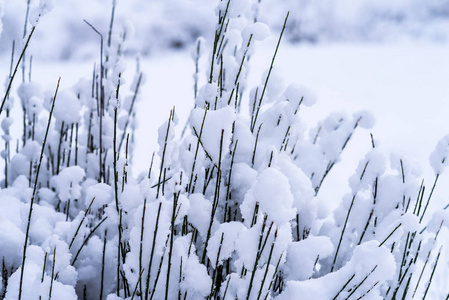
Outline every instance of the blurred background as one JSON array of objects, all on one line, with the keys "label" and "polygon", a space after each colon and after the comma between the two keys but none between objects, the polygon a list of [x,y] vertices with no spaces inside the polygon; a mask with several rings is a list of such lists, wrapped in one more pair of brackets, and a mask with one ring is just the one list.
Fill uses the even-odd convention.
[{"label": "blurred background", "polygon": [[[268,24],[274,30],[278,31],[282,25],[286,12],[291,11],[286,36],[290,42],[315,44],[339,42],[350,43],[359,42],[382,43],[409,40],[425,40],[435,42],[446,42],[449,37],[449,0],[364,0],[256,0],[254,4],[257,12],[257,19]],[[128,27],[129,38],[128,53],[139,52],[146,55],[169,48],[176,49],[188,47],[200,36],[210,37],[216,20],[213,11],[217,1],[205,0],[117,0],[116,25]],[[50,16],[43,18],[32,47],[44,58],[55,59],[84,58],[93,54],[94,48],[89,46],[97,43],[96,37],[83,21],[85,19],[98,28],[107,31],[112,4],[112,0],[56,0],[56,5]],[[4,0],[3,33],[0,39],[0,52],[10,52],[11,40],[21,41],[23,34],[23,26],[27,0]],[[31,6],[37,5],[38,0],[31,0]]]}]

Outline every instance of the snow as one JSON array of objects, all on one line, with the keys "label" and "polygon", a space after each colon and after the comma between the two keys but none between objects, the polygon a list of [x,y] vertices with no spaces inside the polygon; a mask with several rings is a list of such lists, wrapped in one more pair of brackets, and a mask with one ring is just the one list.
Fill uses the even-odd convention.
[{"label": "snow", "polygon": [[83,179],[85,175],[85,170],[78,166],[73,166],[64,169],[57,175],[52,178],[51,181],[52,186],[55,188],[61,201],[65,202],[71,200],[79,199],[81,195],[81,187],[80,183]]},{"label": "snow", "polygon": [[429,158],[431,166],[433,167],[435,174],[439,174],[443,172],[444,168],[448,165],[449,161],[448,161],[447,157],[449,153],[449,135],[447,135],[441,139],[438,143],[434,151],[430,154],[430,158]]},{"label": "snow", "polygon": [[448,227],[449,221],[449,212],[445,210],[446,211],[438,211],[434,213],[427,227],[427,229],[431,232],[437,233],[436,232],[441,229],[439,228],[442,226]]},{"label": "snow", "polygon": [[113,192],[112,187],[104,183],[98,183],[88,186],[86,181],[84,187],[86,191],[85,200],[85,206],[88,207],[92,200],[95,199],[92,205],[92,209],[94,210],[98,209],[111,202],[113,198]]},{"label": "snow", "polygon": [[294,109],[298,108],[301,103],[302,105],[302,103],[307,106],[311,106],[315,104],[317,100],[315,95],[314,95],[312,91],[311,91],[305,87],[298,84],[291,83],[286,89],[284,93],[285,99],[287,99],[291,104],[291,108]]},{"label": "snow", "polygon": [[30,101],[32,97],[43,98],[44,94],[41,85],[37,82],[27,82],[29,83],[24,83],[19,87],[18,92],[18,96],[19,96],[21,100],[22,106],[28,108],[29,104],[29,100]]},{"label": "snow", "polygon": [[205,297],[210,291],[211,281],[210,277],[208,276],[207,271],[204,265],[200,264],[198,260],[195,256],[190,256],[187,261],[184,272],[185,279],[182,283],[181,287],[186,291],[189,296],[188,300],[189,299],[196,299]]},{"label": "snow", "polygon": [[[219,164],[220,160],[227,151],[231,142],[232,130],[232,125],[235,118],[235,113],[231,106],[226,107],[215,110],[208,110],[206,113],[204,109],[199,108],[193,109],[190,119],[191,124],[194,129],[194,131],[201,141],[201,146],[213,163]],[[211,107],[214,103],[210,103]],[[209,100],[213,101],[215,98]]]},{"label": "snow", "polygon": [[[128,281],[129,288],[147,292],[156,297],[195,299],[220,296],[256,299],[257,293],[278,299],[292,299],[300,295],[305,299],[360,298],[383,299],[405,270],[403,262],[413,261],[420,246],[433,257],[447,230],[443,229],[437,243],[432,239],[448,218],[445,210],[434,213],[434,207],[442,207],[446,176],[442,171],[447,163],[448,137],[443,138],[429,159],[442,188],[436,191],[428,211],[426,203],[413,203],[420,195],[421,174],[408,157],[418,153],[418,160],[427,166],[428,146],[443,136],[447,94],[447,45],[413,42],[382,45],[374,44],[282,44],[273,70],[270,66],[277,37],[268,37],[268,26],[251,21],[283,15],[285,6],[305,5],[286,31],[287,39],[327,40],[361,38],[357,28],[372,16],[374,26],[367,28],[367,39],[374,39],[382,24],[400,16],[415,16],[400,24],[422,24],[415,12],[424,7],[426,17],[437,4],[411,5],[405,0],[395,4],[369,2],[328,5],[286,2],[278,7],[268,0],[259,4],[249,0],[229,2],[229,26],[216,36],[224,42],[217,53],[209,53],[213,42],[208,35],[193,56],[186,50],[146,56],[150,48],[141,44],[144,54],[133,71],[131,59],[120,56],[123,51],[136,49],[129,27],[118,14],[111,40],[104,53],[108,55],[103,81],[97,76],[101,70],[97,62],[92,76],[92,60],[79,51],[83,44],[66,35],[58,47],[72,43],[74,49],[48,50],[47,56],[84,57],[82,61],[70,60],[64,67],[37,57],[32,76],[40,80],[13,85],[26,111],[16,107],[2,123],[6,145],[2,155],[9,168],[0,193],[3,204],[0,240],[0,253],[7,257],[8,297],[17,298],[20,271],[24,270],[27,300],[48,295],[52,280],[55,298],[75,299],[88,290],[88,298],[122,299],[129,295],[124,282],[115,277],[118,269]],[[55,79],[62,75],[63,79],[46,145],[42,147]],[[186,28],[199,27],[214,31],[201,16],[195,19],[185,10],[185,17],[174,21]],[[32,25],[55,5],[55,1],[33,2]],[[156,0],[151,5],[161,12],[197,6],[176,1],[171,7]],[[55,13],[73,5],[72,15],[78,19],[87,9],[67,0],[53,9]],[[129,121],[129,150],[114,148],[115,133],[123,137]],[[141,71],[146,72],[147,84],[141,87],[134,111],[129,113]],[[33,184],[40,151],[45,155],[33,197]],[[51,12],[38,22],[37,30],[54,23]],[[81,35],[90,28],[75,30],[72,17],[67,17],[67,30]],[[179,45],[195,39],[200,30],[187,37],[169,39]],[[222,0],[213,19],[224,15],[228,2]],[[431,286],[436,298],[447,294],[447,288]],[[136,4],[142,14],[149,6],[131,0],[123,11]],[[20,266],[24,239],[28,249],[25,266]],[[148,171],[150,157],[159,147],[152,173]],[[146,22],[136,17],[138,38]],[[166,30],[175,36],[184,34],[173,26]],[[58,35],[65,32],[61,25],[50,39],[58,40]],[[92,2],[91,17],[98,13],[98,2]],[[52,49],[42,36],[37,45]],[[194,98],[193,79],[198,82],[198,97]],[[444,279],[446,270],[439,268],[436,276]],[[423,264],[422,253],[411,271]],[[109,23],[93,22],[102,31]],[[6,39],[15,34],[9,26]],[[247,48],[250,37],[258,41]],[[20,140],[23,119],[25,138]],[[428,181],[423,199],[429,196]],[[284,291],[277,289],[281,277]],[[272,17],[263,11],[272,7]],[[331,36],[345,28],[347,33]],[[117,111],[118,132],[114,132]],[[21,6],[8,3],[8,9]],[[120,80],[120,95],[115,95]],[[389,11],[384,17],[374,16]],[[51,275],[53,266],[58,276]],[[100,291],[99,278],[104,280]],[[24,237],[29,224],[29,236]]]},{"label": "snow", "polygon": [[[214,234],[210,239],[207,251],[209,257],[212,265],[215,269],[216,263],[221,264],[223,260],[230,258],[233,254],[236,248],[235,244],[240,235],[240,233],[247,229],[245,227],[241,222],[230,222],[221,224]],[[220,253],[219,257],[216,256]],[[217,251],[220,250],[220,252]]]},{"label": "snow", "polygon": [[[376,242],[371,242],[362,244],[355,249],[352,259],[343,267],[338,271],[319,278],[306,281],[287,281],[285,292],[275,298],[276,300],[289,299],[295,298],[295,295],[300,295],[304,299],[317,299],[322,300],[334,298],[339,292],[342,286],[354,275],[355,275],[348,286],[340,295],[341,298],[348,297],[349,293],[353,286],[362,283],[358,290],[352,295],[355,297],[360,297],[370,289],[377,280],[380,284],[392,278],[394,274],[395,268],[394,258],[387,248],[378,246]],[[379,285],[376,285],[370,293],[374,293],[374,298],[371,294],[371,299],[382,299],[379,293]],[[366,275],[367,277],[366,281],[362,281]]]},{"label": "snow", "polygon": [[190,206],[188,211],[188,215],[193,225],[198,231],[201,236],[206,236],[210,220],[210,217],[212,208],[212,204],[201,194],[193,194],[189,197],[190,199]]},{"label": "snow", "polygon": [[[445,125],[445,113],[449,92],[444,82],[449,75],[449,60],[446,55],[447,45],[443,43],[437,44],[418,42],[383,44],[336,44],[312,46],[308,45],[293,46],[285,43],[281,46],[275,65],[281,69],[286,78],[296,77],[294,81],[316,92],[317,102],[312,108],[303,107],[301,118],[309,124],[326,116],[329,112],[349,107],[354,112],[360,109],[368,110],[376,117],[376,123],[372,131],[375,139],[386,151],[400,153],[413,158],[418,162],[428,178],[432,178],[433,172],[426,167],[429,155],[435,148],[435,144],[449,132],[449,127]],[[141,68],[146,70],[148,81],[143,87],[142,93],[151,95],[138,104],[137,113],[138,125],[135,137],[136,141],[134,160],[141,162],[133,165],[134,173],[147,172],[151,159],[151,153],[157,150],[155,130],[147,130],[163,123],[167,118],[170,110],[175,103],[181,124],[185,124],[187,113],[194,103],[192,90],[194,66],[188,53],[176,52],[165,56],[157,55],[141,62]],[[371,146],[369,135],[356,132],[344,153],[340,162],[326,180],[339,183],[332,185],[331,195],[342,195],[347,191],[345,178],[349,177],[357,166],[358,162],[355,157],[361,159],[363,155]],[[62,65],[55,62],[45,62],[44,87],[53,89],[58,76],[62,76],[61,85],[68,87],[79,79],[77,74],[91,74],[91,62]],[[273,43],[266,48],[261,46],[251,59],[252,66],[250,75],[268,66],[269,62],[265,57],[272,55]],[[35,59],[33,68],[34,73],[43,68],[42,63]],[[434,195],[443,195],[444,186],[440,185]],[[177,72],[166,74],[163,70],[176,67]],[[177,89],[171,88],[173,82],[177,82]],[[250,82],[260,79],[252,76]],[[175,102],[162,99],[180,99]],[[3,57],[3,61],[7,64],[8,58]],[[354,74],[365,74],[358,77]],[[243,147],[243,142],[237,148]],[[325,188],[321,193],[327,193]]]},{"label": "snow", "polygon": [[249,9],[251,5],[251,1],[249,0],[243,0],[241,1],[229,2],[229,4],[225,1],[221,1],[217,7],[217,12],[219,12],[223,15],[227,10],[227,13],[229,18],[236,18],[241,15],[247,12]]},{"label": "snow", "polygon": [[0,246],[1,252],[2,257],[8,257],[9,259],[8,264],[17,265],[19,264],[21,249],[22,251],[23,244],[22,244],[25,237],[24,233],[20,230],[20,217],[16,198],[2,196],[2,203],[6,210],[2,210],[2,220],[0,224],[0,241],[1,245]]},{"label": "snow", "polygon": [[295,280],[299,281],[306,280],[312,277],[314,272],[316,260],[319,258],[323,259],[332,254],[334,247],[331,241],[326,236],[311,236],[308,238],[298,242],[291,243],[288,247],[286,262],[287,267],[285,269],[286,276],[287,280]]},{"label": "snow", "polygon": [[56,101],[62,103],[59,105],[55,105],[54,113],[54,117],[60,122],[64,122],[67,124],[73,124],[79,121],[80,116],[79,113],[81,110],[81,105],[79,101],[74,93],[70,91],[63,90],[58,93]]},{"label": "snow", "polygon": [[242,214],[246,224],[251,222],[251,221],[256,203],[260,206],[261,211],[267,214],[269,218],[269,221],[273,221],[278,226],[289,221],[295,217],[296,209],[293,208],[293,196],[290,191],[290,186],[287,177],[285,176],[279,171],[273,168],[268,168],[259,174],[254,185],[245,196],[245,198],[241,206]]},{"label": "snow", "polygon": [[244,41],[249,41],[250,37],[254,38],[255,40],[260,41],[265,40],[270,34],[270,29],[265,23],[257,22],[247,26],[243,31],[242,33],[242,37]]}]

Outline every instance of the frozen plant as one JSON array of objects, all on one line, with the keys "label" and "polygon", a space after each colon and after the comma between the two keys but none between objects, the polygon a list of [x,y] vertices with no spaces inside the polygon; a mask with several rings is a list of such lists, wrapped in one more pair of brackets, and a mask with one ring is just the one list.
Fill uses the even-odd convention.
[{"label": "frozen plant", "polygon": [[[17,92],[21,105],[23,130],[15,153],[9,145],[11,120],[8,111],[12,104],[9,94],[20,59],[8,79],[2,107],[6,115],[2,122],[5,167],[0,198],[3,209],[0,213],[0,253],[3,259],[1,299],[266,299],[350,299],[407,299],[427,297],[442,256],[438,236],[444,226],[448,226],[448,214],[444,211],[437,212],[428,224],[425,218],[434,189],[447,161],[449,143],[446,136],[431,156],[436,178],[429,194],[409,161],[401,156],[386,156],[372,138],[372,147],[349,180],[351,192],[343,198],[336,210],[326,216],[321,213],[332,199],[316,200],[321,188],[356,130],[373,126],[373,117],[365,111],[349,115],[335,112],[309,130],[301,117],[315,101],[313,93],[299,85],[284,86],[273,68],[288,18],[287,14],[269,69],[263,75],[259,86],[247,88],[248,60],[259,42],[269,35],[269,27],[257,21],[257,5],[251,1],[220,0],[216,9],[217,23],[212,41],[198,40],[195,51],[195,100],[186,129],[180,135],[175,108],[171,111],[166,122],[159,127],[159,164],[151,164],[147,175],[134,178],[128,169],[134,125],[134,109],[144,77],[139,69],[125,96],[123,51],[130,31],[128,27],[117,29],[114,23],[115,5],[113,1],[108,35],[85,21],[99,41],[99,63],[95,64],[91,80],[83,79],[72,88],[47,92],[36,82],[23,80]],[[202,76],[198,61],[209,43],[208,68]],[[438,297],[447,297],[447,291],[439,291]],[[42,12],[49,1],[41,1]]]}]

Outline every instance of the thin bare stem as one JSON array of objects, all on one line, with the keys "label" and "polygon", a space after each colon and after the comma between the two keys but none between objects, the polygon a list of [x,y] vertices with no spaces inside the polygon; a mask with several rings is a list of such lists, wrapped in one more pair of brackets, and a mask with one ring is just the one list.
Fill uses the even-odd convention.
[{"label": "thin bare stem", "polygon": [[26,42],[24,47],[14,69],[14,71],[12,75],[9,80],[8,86],[7,88],[1,104],[0,107],[0,114],[2,113],[4,105],[7,99],[12,86],[13,81],[17,72],[19,66],[24,56],[26,50],[28,46],[32,36],[35,30],[35,26],[33,26],[29,35]]},{"label": "thin bare stem", "polygon": [[[52,105],[49,116],[45,135],[42,146],[39,163],[37,168],[32,197],[30,203],[27,226],[26,231],[23,252],[22,261],[22,265],[20,278],[18,299],[21,300],[23,283],[23,278],[25,266],[26,256],[27,247],[32,215],[33,207],[34,202],[37,190],[39,174],[42,163],[46,143],[53,113],[58,90],[61,78],[59,78],[53,99]],[[0,110],[1,113],[1,107]],[[33,29],[34,31],[34,26]]]}]

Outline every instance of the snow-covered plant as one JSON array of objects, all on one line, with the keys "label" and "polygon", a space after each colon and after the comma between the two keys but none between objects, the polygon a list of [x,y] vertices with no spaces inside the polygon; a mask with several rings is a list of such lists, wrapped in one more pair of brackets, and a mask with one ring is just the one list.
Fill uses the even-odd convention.
[{"label": "snow-covered plant", "polygon": [[[13,122],[10,112],[13,101],[10,90],[40,17],[49,11],[53,1],[41,1],[38,7],[31,10],[30,19],[32,27],[20,56],[6,81],[6,89],[0,111],[6,111],[6,117],[2,121],[3,137],[6,146],[2,153],[5,163],[5,167],[0,196],[12,213],[5,212],[2,228],[6,230],[1,242],[3,265],[1,298],[38,299],[54,296],[58,299],[75,299],[86,290],[92,297],[102,293],[104,284],[108,293],[113,280],[103,274],[112,274],[124,253],[112,260],[113,256],[122,245],[125,253],[126,242],[119,239],[121,227],[118,196],[127,182],[128,152],[132,150],[132,140],[129,135],[134,127],[134,106],[139,97],[140,86],[144,79],[139,70],[130,86],[131,90],[126,96],[121,88],[125,82],[122,75],[126,68],[123,58],[125,42],[130,29],[125,27],[116,34],[112,34],[113,20],[107,39],[91,24],[93,34],[100,34],[101,48],[100,64],[94,66],[92,81],[84,79],[71,89],[59,90],[59,80],[56,91],[48,92],[43,90],[40,83],[23,78],[18,90],[23,116],[23,132],[14,154],[10,127]],[[110,240],[109,251],[90,251],[95,242],[103,241],[108,227],[112,228],[108,236]],[[98,284],[94,283],[95,289],[88,289],[91,278],[101,278]],[[108,254],[108,264],[102,263],[103,253]]]},{"label": "snow-covered plant", "polygon": [[[159,130],[161,165],[153,180],[156,186],[155,200],[147,199],[134,218],[144,223],[131,237],[128,270],[131,285],[146,297],[171,299],[179,297],[226,299],[295,299],[300,294],[302,299],[394,299],[417,293],[427,295],[433,273],[428,274],[430,257],[435,260],[434,246],[439,227],[430,230],[422,223],[431,195],[423,202],[424,188],[404,157],[394,157],[388,165],[385,157],[374,145],[350,180],[352,193],[344,199],[333,215],[317,216],[326,203],[318,203],[316,197],[324,181],[357,128],[372,126],[372,117],[364,111],[349,117],[343,114],[333,114],[308,131],[301,119],[302,107],[314,103],[312,94],[303,87],[291,86],[282,91],[271,75],[278,44],[270,68],[264,76],[262,84],[250,90],[248,99],[244,99],[245,77],[249,57],[257,40],[263,39],[268,33],[266,25],[252,22],[254,15],[250,1],[221,1],[217,9],[218,21],[204,85],[196,93],[195,106],[189,118],[190,133],[178,139],[173,131],[177,121],[173,110],[170,118]],[[148,200],[157,201],[148,212]],[[425,245],[427,260],[419,253]],[[164,218],[164,208],[172,215]],[[199,40],[196,49],[204,43]],[[195,267],[188,265],[193,259]],[[435,270],[436,262],[430,269]]]},{"label": "snow-covered plant", "polygon": [[[449,137],[443,138],[430,158],[436,175],[430,194],[406,157],[384,155],[372,138],[372,147],[349,181],[351,191],[331,214],[324,214],[327,205],[340,199],[317,199],[324,182],[357,129],[371,127],[374,123],[369,113],[359,112],[350,116],[339,113],[332,114],[313,128],[308,128],[302,118],[305,106],[314,105],[313,92],[295,84],[284,88],[272,70],[288,18],[287,14],[270,66],[259,85],[249,89],[246,82],[249,59],[258,42],[269,35],[269,27],[257,21],[257,6],[250,0],[220,0],[216,10],[218,20],[213,41],[198,40],[194,53],[195,66],[195,101],[186,129],[178,133],[176,110],[172,110],[167,121],[159,129],[159,162],[151,165],[147,176],[133,178],[128,170],[134,124],[134,109],[144,77],[138,68],[128,93],[124,96],[124,49],[129,31],[125,28],[114,34],[114,0],[108,36],[86,21],[101,41],[99,62],[95,66],[91,80],[83,79],[72,88],[47,92],[36,82],[23,80],[18,90],[22,112],[23,133],[15,153],[11,148],[10,90],[14,75],[10,75],[2,105],[6,112],[2,121],[5,169],[0,196],[0,255],[3,259],[0,299],[275,299],[409,299],[427,296],[442,250],[437,238],[443,225],[447,226],[449,215],[444,211],[436,213],[428,224],[425,217],[437,181],[448,161]],[[198,60],[209,42],[211,46],[205,75],[201,76]],[[44,11],[50,1],[42,1],[39,10]]]}]

